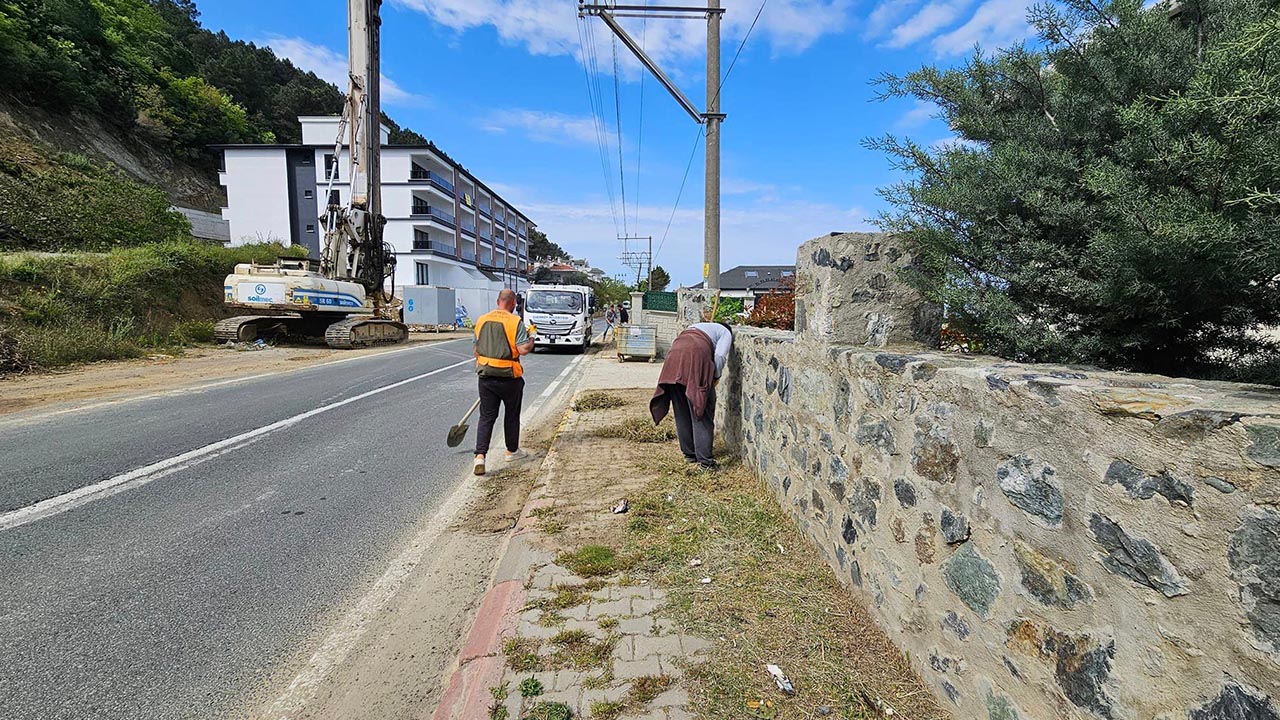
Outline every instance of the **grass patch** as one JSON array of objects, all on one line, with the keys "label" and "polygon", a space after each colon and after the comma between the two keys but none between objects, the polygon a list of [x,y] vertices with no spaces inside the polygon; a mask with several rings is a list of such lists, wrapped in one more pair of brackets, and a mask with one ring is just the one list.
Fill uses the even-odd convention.
[{"label": "grass patch", "polygon": [[[685,681],[703,718],[742,718],[745,699],[769,697],[779,704],[781,717],[816,717],[819,705],[833,708],[833,717],[862,720],[882,717],[865,698],[882,698],[902,716],[920,720],[947,720],[951,718],[862,606],[855,601],[764,486],[747,470],[732,462],[716,473],[690,473],[673,457],[655,465],[656,480],[634,498],[623,550],[637,573],[644,573],[667,592],[667,610],[684,630],[701,637],[732,637],[734,641],[715,644],[702,665],[691,668]],[[802,691],[795,697],[780,697],[763,668],[764,661],[779,664]],[[658,689],[648,680],[636,691],[646,696]],[[718,580],[710,586],[698,581],[709,574]],[[696,556],[704,562],[692,569],[687,561]],[[777,551],[779,543],[787,549],[785,556]]]},{"label": "grass patch", "polygon": [[550,656],[545,658],[544,667],[548,669],[560,669],[589,670],[608,666],[613,650],[619,638],[611,634],[602,639],[597,639],[584,630],[565,630],[552,637],[548,642],[554,649]]},{"label": "grass patch", "polygon": [[537,678],[531,677],[527,677],[519,683],[518,687],[521,697],[528,698],[541,696],[544,692],[544,686]]},{"label": "grass patch", "polygon": [[585,678],[583,682],[584,689],[591,690],[596,690],[605,689],[611,687],[616,679],[611,665],[597,675],[590,675]]},{"label": "grass patch", "polygon": [[595,431],[595,437],[624,439],[634,443],[656,443],[667,442],[677,437],[674,424],[669,418],[655,426],[649,418],[637,417],[615,424],[602,427]]},{"label": "grass patch", "polygon": [[579,576],[589,578],[610,575],[624,569],[625,563],[619,558],[613,549],[602,545],[586,545],[575,551],[563,553],[557,558],[557,563],[571,570]]},{"label": "grass patch", "polygon": [[593,701],[590,705],[590,715],[593,720],[616,720],[627,707],[621,702],[615,701]]},{"label": "grass patch", "polygon": [[603,630],[612,630],[618,627],[619,623],[619,619],[609,616],[598,618],[597,625]]},{"label": "grass patch", "polygon": [[588,601],[592,593],[606,585],[602,580],[594,579],[578,585],[566,584],[553,585],[550,589],[552,594],[548,597],[536,600],[526,605],[524,609],[540,609],[544,614],[551,613],[558,614],[558,611],[582,605]]},{"label": "grass patch", "polygon": [[605,392],[596,391],[586,393],[578,397],[574,402],[573,409],[577,411],[588,411],[614,408],[624,406],[627,402],[622,398],[618,397]]},{"label": "grass patch", "polygon": [[534,705],[526,711],[522,720],[570,720],[573,716],[572,710],[568,705],[558,702],[547,702],[543,701]]},{"label": "grass patch", "polygon": [[557,517],[557,511],[555,507],[551,506],[535,508],[530,514],[538,521],[538,528],[543,532],[550,535],[557,535],[563,533],[568,527],[567,523]]},{"label": "grass patch", "polygon": [[516,636],[507,639],[504,643],[503,650],[509,667],[518,672],[533,672],[539,669],[541,663],[538,653],[541,643],[533,638]]},{"label": "grass patch", "polygon": [[223,306],[223,280],[237,262],[269,262],[282,255],[297,255],[297,251],[274,245],[254,245],[230,248],[204,243],[175,241],[112,250],[105,253],[40,254],[19,252],[0,254],[0,373],[17,372],[103,360],[130,358],[213,340],[213,322],[232,313]]},{"label": "grass patch", "polygon": [[650,703],[662,693],[674,685],[674,678],[666,675],[644,676],[634,679],[627,693],[627,704],[632,707],[636,707]]},{"label": "grass patch", "polygon": [[488,710],[488,716],[489,720],[509,720],[509,711],[505,706],[505,702],[508,696],[507,682],[500,685],[491,687],[489,691],[494,701],[490,706]]}]

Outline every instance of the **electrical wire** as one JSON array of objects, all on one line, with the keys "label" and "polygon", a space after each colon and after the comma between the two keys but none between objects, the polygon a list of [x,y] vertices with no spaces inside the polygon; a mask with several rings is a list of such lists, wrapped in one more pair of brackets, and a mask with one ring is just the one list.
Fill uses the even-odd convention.
[{"label": "electrical wire", "polygon": [[613,192],[612,181],[604,120],[603,104],[598,81],[598,63],[595,48],[595,41],[591,23],[584,18],[579,20],[578,30],[586,90],[591,108],[597,148],[610,206],[611,213],[616,233],[620,227],[617,216],[616,199]]},{"label": "electrical wire", "polygon": [[[679,206],[685,185],[695,157],[698,143],[702,138],[705,131],[705,126],[700,126],[674,205],[661,241],[653,256],[653,261],[655,263],[662,249]],[[718,100],[724,86],[736,63],[759,20],[769,0],[763,0],[752,22],[739,45],[726,71],[718,83],[714,99]]]},{"label": "electrical wire", "polygon": [[617,37],[613,35],[612,40],[613,68],[614,96],[615,103],[616,139],[618,154],[618,172],[620,183],[623,235],[629,235],[626,197],[621,118],[620,87],[620,81],[618,67]]},{"label": "electrical wire", "polygon": [[[637,228],[637,235],[639,234],[640,192],[641,167],[643,144],[645,83],[648,73],[641,72],[640,92],[639,96],[638,131],[636,158],[636,167],[634,188],[635,218],[633,226]],[[641,48],[647,52],[647,16],[642,19],[642,31]],[[645,7],[650,3],[645,0]]]}]

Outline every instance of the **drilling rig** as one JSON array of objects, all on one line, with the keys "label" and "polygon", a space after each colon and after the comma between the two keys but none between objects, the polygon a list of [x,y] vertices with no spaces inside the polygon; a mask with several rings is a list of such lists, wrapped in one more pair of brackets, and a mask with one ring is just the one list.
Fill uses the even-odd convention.
[{"label": "drilling rig", "polygon": [[338,173],[327,167],[329,204],[320,219],[326,235],[319,264],[309,259],[281,259],[270,265],[238,264],[224,282],[225,305],[263,313],[228,318],[216,324],[215,337],[221,341],[250,342],[262,338],[286,337],[300,339],[322,338],[332,348],[351,348],[405,342],[409,336],[407,326],[395,319],[395,300],[388,288],[394,273],[395,253],[382,237],[386,222],[381,206],[380,145],[380,0],[349,0],[349,86],[335,143],[334,163],[342,161],[344,144],[348,150],[350,192],[346,204],[334,200],[333,185]]}]

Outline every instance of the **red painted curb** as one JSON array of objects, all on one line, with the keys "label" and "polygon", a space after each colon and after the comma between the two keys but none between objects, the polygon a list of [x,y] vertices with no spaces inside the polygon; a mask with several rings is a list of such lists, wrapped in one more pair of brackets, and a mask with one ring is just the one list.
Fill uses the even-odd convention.
[{"label": "red painted curb", "polygon": [[459,657],[459,666],[450,677],[444,692],[431,720],[477,720],[485,717],[491,700],[489,689],[501,681],[503,670],[501,640],[504,630],[515,621],[519,608],[523,607],[526,596],[523,581],[510,580],[491,587],[486,593],[480,605]]}]

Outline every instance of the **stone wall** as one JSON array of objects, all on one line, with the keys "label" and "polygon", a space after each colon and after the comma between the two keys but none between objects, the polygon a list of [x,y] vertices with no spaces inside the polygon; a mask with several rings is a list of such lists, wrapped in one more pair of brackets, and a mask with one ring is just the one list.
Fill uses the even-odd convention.
[{"label": "stone wall", "polygon": [[[798,265],[798,333],[739,328],[720,407],[726,438],[774,491],[855,595],[861,599],[959,719],[1276,720],[1280,693],[1280,391],[1261,387],[1097,371],[1091,368],[1027,365],[893,344],[908,337],[929,339],[937,317],[884,269],[891,253],[908,266],[894,240],[882,236],[848,235],[817,239],[802,247]],[[873,307],[877,293],[897,303],[884,311]],[[868,242],[880,243],[874,257],[862,250]]]}]

